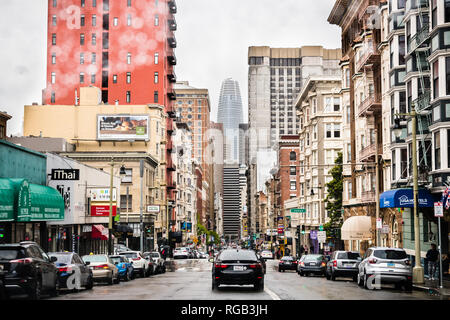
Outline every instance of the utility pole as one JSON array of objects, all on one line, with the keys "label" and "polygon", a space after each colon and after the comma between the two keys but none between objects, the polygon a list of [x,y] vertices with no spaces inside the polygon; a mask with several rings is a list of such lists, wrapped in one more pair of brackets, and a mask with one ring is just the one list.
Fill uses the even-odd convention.
[{"label": "utility pole", "polygon": [[[380,216],[379,189],[379,164],[378,143],[378,129],[375,129],[375,149],[376,147],[375,156],[375,160],[376,180],[375,192],[376,204],[376,222],[377,222]],[[376,246],[380,246],[380,230],[376,225]]]},{"label": "utility pole", "polygon": [[143,185],[144,165],[144,160],[140,160],[140,251],[143,252],[144,248],[144,239],[143,220]]},{"label": "utility pole", "polygon": [[109,204],[109,225],[108,227],[109,231],[108,236],[109,234],[108,241],[108,254],[111,255],[113,254],[112,249],[113,249],[112,242],[112,237],[113,219],[113,215],[112,211],[113,211],[112,207],[113,199],[113,186],[114,166],[114,159],[112,156],[111,160],[110,185],[110,190],[109,195],[110,199]]}]

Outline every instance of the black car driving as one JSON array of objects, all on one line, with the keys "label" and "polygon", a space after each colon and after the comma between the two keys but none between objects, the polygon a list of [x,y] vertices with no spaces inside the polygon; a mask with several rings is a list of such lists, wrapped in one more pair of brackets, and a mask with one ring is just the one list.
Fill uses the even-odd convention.
[{"label": "black car driving", "polygon": [[242,249],[228,249],[219,253],[216,259],[213,263],[212,272],[212,289],[215,290],[221,285],[253,285],[256,290],[264,290],[264,271],[262,265],[254,251]]},{"label": "black car driving", "polygon": [[54,263],[56,260],[55,256],[51,258],[34,242],[26,241],[15,244],[0,244],[0,267],[4,273],[4,284],[5,290],[8,295],[19,294],[26,294],[32,299],[40,299],[42,292],[48,293],[52,296],[58,295],[58,269]]},{"label": "black car driving", "polygon": [[279,272],[283,272],[286,270],[297,270],[297,260],[295,259],[291,256],[285,256],[280,259],[278,269]]},{"label": "black car driving", "polygon": [[85,263],[77,253],[69,252],[52,252],[48,254],[52,257],[57,257],[55,263],[58,268],[59,272],[58,279],[60,288],[64,288],[76,291],[81,289],[82,286],[89,290],[93,288],[93,273],[89,266],[89,262]]},{"label": "black car driving", "polygon": [[297,271],[300,276],[307,276],[310,274],[315,274],[326,275],[326,270],[327,260],[324,255],[318,254],[310,254],[302,256],[302,257],[298,263],[298,267]]}]

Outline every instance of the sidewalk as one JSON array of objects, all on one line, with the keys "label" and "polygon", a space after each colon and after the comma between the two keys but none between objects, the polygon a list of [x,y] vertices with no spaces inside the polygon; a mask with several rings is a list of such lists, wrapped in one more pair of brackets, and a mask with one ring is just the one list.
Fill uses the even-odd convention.
[{"label": "sidewalk", "polygon": [[413,284],[413,288],[416,290],[420,290],[429,292],[431,294],[436,294],[448,299],[450,299],[450,280],[448,279],[444,279],[443,282],[443,286],[442,290],[439,286],[439,281],[437,280],[433,280],[425,279],[423,284]]}]

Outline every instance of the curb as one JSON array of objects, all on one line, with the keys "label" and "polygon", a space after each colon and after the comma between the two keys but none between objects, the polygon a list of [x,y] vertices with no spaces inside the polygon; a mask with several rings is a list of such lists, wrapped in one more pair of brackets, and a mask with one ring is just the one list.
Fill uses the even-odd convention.
[{"label": "curb", "polygon": [[417,285],[413,285],[413,289],[415,290],[428,292],[429,294],[438,295],[442,297],[450,297],[450,294],[446,293],[442,293],[439,288],[434,288]]}]

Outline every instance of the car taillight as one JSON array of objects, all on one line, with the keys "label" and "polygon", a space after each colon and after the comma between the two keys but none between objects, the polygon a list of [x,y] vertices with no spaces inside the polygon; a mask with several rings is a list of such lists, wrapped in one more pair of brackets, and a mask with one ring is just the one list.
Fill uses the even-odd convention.
[{"label": "car taillight", "polygon": [[215,265],[216,268],[224,269],[228,267],[228,265],[224,264],[219,264],[221,263]]},{"label": "car taillight", "polygon": [[322,267],[326,266],[326,264],[327,263],[323,262],[321,264]]},{"label": "car taillight", "polygon": [[299,263],[297,261],[293,261],[294,265],[295,264]]},{"label": "car taillight", "polygon": [[302,266],[305,266],[304,262],[300,262],[301,267]]},{"label": "car taillight", "polygon": [[411,265],[411,262],[408,260],[406,260],[405,263],[407,265]]},{"label": "car taillight", "polygon": [[142,260],[141,259],[140,257],[139,257],[131,259],[134,261]]},{"label": "car taillight", "polygon": [[106,265],[102,265],[94,266],[94,269],[98,269],[96,270],[101,269],[109,269],[109,266],[105,264]]},{"label": "car taillight", "polygon": [[262,267],[261,264],[252,264],[248,266],[251,268],[254,269],[260,269]]},{"label": "car taillight", "polygon": [[25,258],[23,259],[11,260],[10,263],[25,264],[30,264],[32,263],[32,259],[30,258]]},{"label": "car taillight", "polygon": [[333,263],[333,267],[337,267],[337,260],[334,260]]},{"label": "car taillight", "polygon": [[61,267],[57,269],[61,272],[70,272],[72,271],[72,267]]},{"label": "car taillight", "polygon": [[373,258],[372,258],[367,261],[371,264],[376,264],[377,260]]}]

